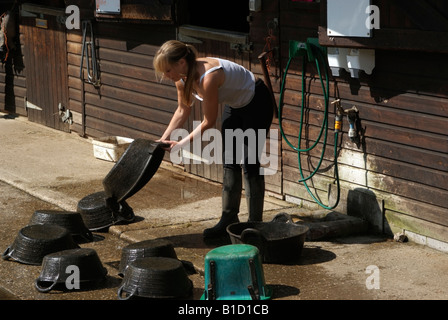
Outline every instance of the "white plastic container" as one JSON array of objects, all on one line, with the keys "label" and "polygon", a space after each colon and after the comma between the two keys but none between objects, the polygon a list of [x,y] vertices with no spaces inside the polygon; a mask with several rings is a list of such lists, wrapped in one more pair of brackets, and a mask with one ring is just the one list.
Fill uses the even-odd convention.
[{"label": "white plastic container", "polygon": [[118,160],[133,141],[133,139],[124,137],[116,136],[109,136],[107,137],[100,138],[96,140],[92,140],[94,155],[96,158],[113,162],[117,162]]}]

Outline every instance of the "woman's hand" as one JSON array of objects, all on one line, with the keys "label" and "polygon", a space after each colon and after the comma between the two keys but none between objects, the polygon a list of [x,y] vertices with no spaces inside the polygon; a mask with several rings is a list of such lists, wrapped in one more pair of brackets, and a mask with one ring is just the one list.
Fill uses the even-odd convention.
[{"label": "woman's hand", "polygon": [[160,140],[160,139],[155,142],[158,142],[164,144],[162,147],[165,151],[169,151],[169,152],[173,151],[175,152],[179,150],[181,148],[178,142],[177,141],[167,140]]}]

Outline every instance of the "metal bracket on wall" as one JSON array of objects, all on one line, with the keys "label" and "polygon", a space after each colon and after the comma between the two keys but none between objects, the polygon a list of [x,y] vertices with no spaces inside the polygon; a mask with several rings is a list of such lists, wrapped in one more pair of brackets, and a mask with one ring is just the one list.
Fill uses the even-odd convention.
[{"label": "metal bracket on wall", "polygon": [[63,103],[59,103],[58,106],[59,114],[61,118],[62,122],[66,123],[73,124],[72,114],[70,110],[65,108],[62,104]]}]

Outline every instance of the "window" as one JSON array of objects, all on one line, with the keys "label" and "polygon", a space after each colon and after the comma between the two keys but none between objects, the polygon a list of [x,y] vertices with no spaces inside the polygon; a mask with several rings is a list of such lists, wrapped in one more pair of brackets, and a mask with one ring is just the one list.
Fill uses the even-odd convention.
[{"label": "window", "polygon": [[187,24],[203,27],[225,30],[238,32],[249,33],[249,25],[247,18],[249,15],[249,5],[248,0],[228,0],[219,2],[208,0],[188,0],[187,11],[189,15]]}]

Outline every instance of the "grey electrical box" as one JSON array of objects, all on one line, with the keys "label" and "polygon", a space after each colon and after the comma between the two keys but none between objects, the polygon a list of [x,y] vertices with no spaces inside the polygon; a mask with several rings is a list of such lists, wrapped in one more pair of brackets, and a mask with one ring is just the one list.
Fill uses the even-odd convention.
[{"label": "grey electrical box", "polygon": [[103,14],[120,14],[120,0],[96,0],[96,13]]},{"label": "grey electrical box", "polygon": [[372,32],[370,23],[371,5],[371,0],[327,0],[327,35],[331,37],[372,37]]}]

